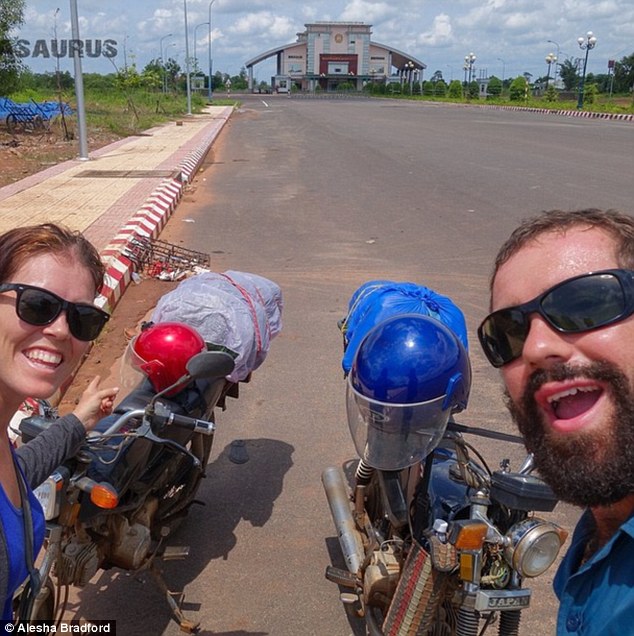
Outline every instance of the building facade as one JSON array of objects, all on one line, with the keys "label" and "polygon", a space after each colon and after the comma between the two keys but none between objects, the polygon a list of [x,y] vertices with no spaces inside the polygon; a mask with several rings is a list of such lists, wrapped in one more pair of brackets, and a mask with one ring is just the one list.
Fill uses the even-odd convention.
[{"label": "building facade", "polygon": [[304,25],[307,30],[299,34],[296,42],[270,50],[246,62],[246,68],[248,73],[249,89],[253,90],[253,66],[269,58],[276,56],[276,73],[271,79],[272,88],[277,92],[288,92],[292,88],[306,92],[339,90],[344,83],[350,89],[361,91],[367,82],[422,81],[426,65],[412,56],[388,46],[371,41],[371,26],[361,22],[338,22],[324,21]]}]

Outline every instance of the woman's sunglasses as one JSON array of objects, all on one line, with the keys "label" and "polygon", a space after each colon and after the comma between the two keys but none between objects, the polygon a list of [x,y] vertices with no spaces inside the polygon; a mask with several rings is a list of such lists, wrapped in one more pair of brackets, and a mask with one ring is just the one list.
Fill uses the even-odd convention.
[{"label": "woman's sunglasses", "polygon": [[90,304],[73,303],[62,298],[51,292],[41,288],[25,284],[4,283],[0,285],[0,292],[15,291],[17,295],[16,304],[16,312],[19,318],[30,325],[41,326],[50,324],[56,320],[62,311],[65,311],[70,332],[76,339],[83,341],[91,341],[98,337],[110,316],[104,311]]},{"label": "woman's sunglasses", "polygon": [[530,329],[530,315],[536,313],[546,320],[554,329],[562,333],[582,333],[620,321],[634,313],[634,270],[611,269],[576,276],[559,283],[528,302],[496,311],[487,316],[478,329],[478,337],[485,354],[493,366],[499,368],[521,356],[524,344]]}]

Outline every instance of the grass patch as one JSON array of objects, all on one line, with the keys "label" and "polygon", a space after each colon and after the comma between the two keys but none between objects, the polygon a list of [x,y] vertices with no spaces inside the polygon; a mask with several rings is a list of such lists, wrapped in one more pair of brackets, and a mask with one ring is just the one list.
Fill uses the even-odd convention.
[{"label": "grass patch", "polygon": [[[382,98],[401,99],[442,103],[458,103],[476,105],[489,105],[510,106],[554,110],[577,110],[577,100],[560,100],[550,101],[544,98],[531,98],[513,101],[507,98],[470,99],[462,98],[457,99],[448,97],[432,96],[386,94],[377,96]],[[597,95],[593,102],[585,101],[582,111],[603,113],[626,114],[634,114],[634,102],[630,96],[615,96]]]},{"label": "grass patch", "polygon": [[[125,92],[120,90],[86,89],[84,93],[84,103],[87,127],[89,131],[106,131],[120,137],[130,136],[161,124],[187,116],[187,100],[186,95],[155,92],[141,89]],[[60,101],[59,95],[53,91],[29,89],[13,93],[9,96],[13,101],[21,103],[49,101]],[[201,113],[207,104],[207,98],[192,92],[191,99],[191,109],[193,114]],[[62,93],[61,101],[68,103],[75,112],[77,106],[74,93]],[[237,100],[213,98],[213,105],[224,105],[235,106]],[[67,118],[70,129],[76,128],[76,115]]]}]

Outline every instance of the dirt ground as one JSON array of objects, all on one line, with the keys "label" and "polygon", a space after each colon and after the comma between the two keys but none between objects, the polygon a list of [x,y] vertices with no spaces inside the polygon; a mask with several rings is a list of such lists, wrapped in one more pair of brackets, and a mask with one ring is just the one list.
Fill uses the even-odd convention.
[{"label": "dirt ground", "polygon": [[[46,130],[39,132],[17,132],[11,135],[4,125],[0,124],[0,164],[3,168],[0,172],[0,187],[6,186],[35,173],[67,160],[77,158],[79,151],[79,146],[72,127],[69,131],[72,139],[66,140],[64,132],[59,122],[55,122]],[[120,136],[105,130],[94,130],[89,130],[87,140],[89,151],[95,150],[120,139]]]}]

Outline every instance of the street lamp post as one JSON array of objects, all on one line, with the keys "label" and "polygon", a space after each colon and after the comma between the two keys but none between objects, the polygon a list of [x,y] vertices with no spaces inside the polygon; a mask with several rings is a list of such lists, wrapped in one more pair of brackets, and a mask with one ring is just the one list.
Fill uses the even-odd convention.
[{"label": "street lamp post", "polygon": [[168,39],[166,38],[172,37],[172,32],[160,38],[160,58],[162,70],[163,88],[163,93],[166,93],[166,73],[165,62],[163,54],[163,40]]},{"label": "street lamp post", "polygon": [[413,69],[415,68],[415,64],[411,61],[405,62],[404,68],[406,75],[406,80],[409,85],[410,93],[411,95],[412,89]]},{"label": "street lamp post", "polygon": [[581,81],[579,87],[579,94],[577,106],[578,110],[583,108],[584,94],[584,88],[587,64],[589,51],[595,47],[597,42],[597,39],[590,30],[588,31],[585,37],[581,36],[577,39],[580,48],[585,51],[585,55]]},{"label": "street lamp post", "polygon": [[472,76],[474,63],[476,59],[476,55],[472,52],[465,56],[465,63],[464,67],[465,71],[465,77],[466,77],[468,71],[468,83],[465,79],[466,87],[466,92],[468,96],[469,92],[470,86],[472,80]]},{"label": "street lamp post", "polygon": [[557,68],[557,64],[561,64],[557,61],[561,59],[560,49],[560,45],[556,42],[552,40],[547,40],[548,43],[551,43],[555,45],[557,49],[556,60],[555,73],[554,71],[553,77],[555,85],[556,87]]},{"label": "street lamp post", "polygon": [[192,115],[191,88],[190,65],[189,43],[188,34],[187,5],[187,0],[183,0],[184,8],[185,45],[186,80],[187,106],[187,114]]},{"label": "street lamp post", "polygon": [[[85,111],[83,76],[80,51],[76,46],[73,50],[75,90],[77,105],[77,116],[79,147],[79,160],[89,160]],[[70,6],[71,14],[71,23],[72,35],[75,42],[79,42],[79,24],[77,4],[77,0],[71,0]]]},{"label": "street lamp post", "polygon": [[197,31],[199,27],[204,26],[206,26],[210,23],[206,22],[205,23],[201,23],[195,26],[194,33],[194,58],[196,65],[196,75],[198,78],[198,73],[199,69],[198,65],[197,48]]},{"label": "street lamp post", "polygon": [[468,67],[469,76],[468,83],[470,84],[473,78],[472,73],[473,75],[473,68],[476,58],[475,54],[472,52],[465,56],[465,61]]},{"label": "street lamp post", "polygon": [[502,62],[502,75],[501,84],[502,82],[501,95],[499,96],[503,96],[504,92],[505,69],[505,62],[502,58],[498,58],[496,59]]},{"label": "street lamp post", "polygon": [[548,89],[550,77],[551,66],[552,64],[557,62],[557,58],[551,51],[545,58],[545,60],[548,66],[548,69],[546,81],[546,89]]},{"label": "street lamp post", "polygon": [[208,8],[209,16],[208,25],[209,23],[208,44],[208,62],[209,74],[208,95],[208,99],[210,103],[212,100],[213,91],[212,87],[213,79],[212,69],[213,65],[212,60],[212,6],[216,0],[211,0]]}]

